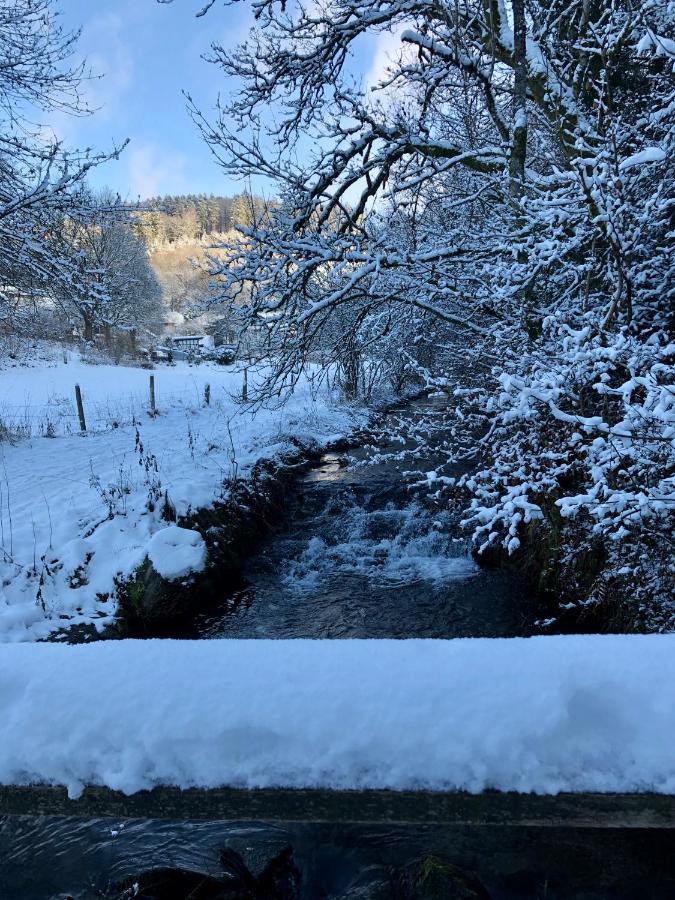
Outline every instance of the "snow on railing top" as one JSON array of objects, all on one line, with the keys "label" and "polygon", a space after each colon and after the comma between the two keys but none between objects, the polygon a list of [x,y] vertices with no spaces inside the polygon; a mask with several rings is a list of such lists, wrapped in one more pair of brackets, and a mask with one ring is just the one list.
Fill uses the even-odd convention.
[{"label": "snow on railing top", "polygon": [[86,785],[101,785],[129,793],[159,785],[190,786],[372,788],[482,791],[489,788],[526,792],[675,792],[675,694],[666,687],[675,681],[675,636],[550,636],[526,639],[327,641],[124,641],[75,646],[23,644],[5,646],[0,657],[0,691],[4,700],[0,723],[0,784],[65,784],[73,797]]}]

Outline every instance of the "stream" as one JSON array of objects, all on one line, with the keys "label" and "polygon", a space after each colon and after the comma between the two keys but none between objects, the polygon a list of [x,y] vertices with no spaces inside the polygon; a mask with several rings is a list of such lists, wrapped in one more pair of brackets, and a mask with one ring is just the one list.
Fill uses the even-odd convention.
[{"label": "stream", "polygon": [[356,448],[344,454],[329,453],[298,481],[281,525],[267,538],[245,564],[240,588],[215,602],[210,609],[197,615],[186,634],[194,638],[433,638],[522,636],[531,633],[532,612],[525,603],[528,593],[513,573],[481,569],[471,558],[466,538],[459,525],[457,513],[448,512],[445,503],[429,499],[435,487],[416,487],[428,472],[444,466],[444,474],[456,477],[466,471],[467,465],[446,465],[451,442],[440,424],[446,415],[447,398],[412,402],[405,410],[408,430],[431,433],[431,443],[420,453],[414,440],[397,439],[401,413],[391,412],[381,427],[377,446]]},{"label": "stream", "polygon": [[[489,897],[493,900],[556,900],[563,897],[584,900],[671,900],[675,893],[672,834],[655,830],[528,828],[438,826],[394,827],[361,826],[233,824],[218,822],[131,820],[44,818],[0,817],[0,897],[5,900],[89,900],[135,896],[131,893],[121,894],[117,885],[153,868],[173,867],[215,877],[220,876],[219,853],[225,846],[239,854],[254,875],[285,847],[292,846],[300,878],[298,893],[260,896],[259,900],[421,900],[396,892],[396,875],[411,861],[435,855],[479,879],[485,893],[462,893],[449,887],[441,893],[424,895],[422,900],[458,900]],[[232,895],[171,893],[172,900],[183,900]]]}]

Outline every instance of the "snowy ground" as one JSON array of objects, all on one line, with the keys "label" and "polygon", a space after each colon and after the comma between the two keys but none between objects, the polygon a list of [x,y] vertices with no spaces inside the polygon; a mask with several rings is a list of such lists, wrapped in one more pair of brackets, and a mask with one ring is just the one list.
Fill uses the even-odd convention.
[{"label": "snowy ground", "polygon": [[86,784],[105,785],[128,793],[158,785],[199,786],[320,786],[340,788],[461,789],[477,792],[487,788],[543,793],[563,791],[675,792],[675,696],[669,686],[675,681],[675,636],[577,636],[498,640],[409,641],[119,641],[76,646],[20,644],[4,647],[0,656],[0,783],[25,784],[39,782],[66,785],[73,796]]},{"label": "snowy ground", "polygon": [[[166,496],[181,516],[222,496],[223,480],[235,475],[242,477],[256,460],[281,450],[288,436],[325,442],[352,429],[358,414],[336,404],[326,392],[316,393],[309,381],[303,381],[284,409],[251,412],[241,408],[242,373],[215,365],[192,367],[185,363],[148,370],[112,365],[88,365],[71,353],[67,365],[62,356],[0,370],[0,419],[16,430],[23,421],[23,439],[0,444],[0,535],[2,582],[0,597],[0,641],[31,640],[45,636],[65,623],[94,622],[101,628],[114,615],[114,578],[127,575],[143,561],[154,533],[168,525],[159,512]],[[74,384],[81,385],[88,433],[79,435],[74,402]],[[149,374],[154,374],[158,417],[149,416]],[[210,385],[210,406],[205,405],[205,385]]]}]

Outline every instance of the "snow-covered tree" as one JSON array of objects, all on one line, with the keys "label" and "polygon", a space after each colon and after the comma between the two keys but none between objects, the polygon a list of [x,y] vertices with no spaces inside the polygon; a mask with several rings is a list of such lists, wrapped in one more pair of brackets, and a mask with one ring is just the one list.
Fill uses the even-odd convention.
[{"label": "snow-covered tree", "polygon": [[[459,378],[489,422],[492,459],[483,473],[464,482],[474,496],[470,518],[480,546],[500,545],[513,554],[526,540],[548,545],[560,563],[561,545],[602,549],[618,596],[626,596],[626,578],[649,598],[665,597],[675,503],[675,380],[673,368],[675,61],[675,6],[668,0],[322,0],[309,6],[276,0],[255,0],[256,28],[238,49],[212,48],[212,60],[242,87],[213,120],[192,109],[206,139],[229,175],[276,184],[281,202],[266,218],[244,230],[246,239],[228,248],[232,262],[222,275],[230,295],[250,286],[245,321],[265,320],[278,363],[265,389],[272,392],[293,380],[307,354],[329,333],[335,348],[376,347],[378,338],[406,353],[414,345],[437,343],[442,351],[412,365],[430,382]],[[398,38],[399,49],[377,84],[366,91],[350,66],[351,49],[375,33]],[[596,570],[575,595],[585,600],[607,593],[595,587]],[[217,3],[211,0],[198,13],[213,13]]]},{"label": "snow-covered tree", "polygon": [[88,211],[87,217],[66,220],[58,236],[52,236],[60,254],[77,262],[67,281],[56,281],[49,293],[69,318],[80,319],[84,339],[91,342],[97,329],[108,335],[112,327],[133,330],[162,319],[162,292],[149,260],[146,245],[134,227],[133,213],[114,196],[104,193],[96,197],[90,196],[83,201]]}]

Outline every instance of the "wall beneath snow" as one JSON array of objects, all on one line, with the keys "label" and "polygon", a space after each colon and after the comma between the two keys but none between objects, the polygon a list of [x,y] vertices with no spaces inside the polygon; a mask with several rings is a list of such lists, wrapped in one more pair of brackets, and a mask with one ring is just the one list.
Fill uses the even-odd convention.
[{"label": "wall beneath snow", "polygon": [[158,785],[197,786],[459,789],[477,792],[486,788],[543,793],[563,791],[651,791],[675,794],[675,636],[581,636],[502,640],[411,641],[125,641],[76,646],[25,644],[4,646],[0,655],[0,784],[65,784],[73,797],[87,784],[102,785],[129,793]]}]

